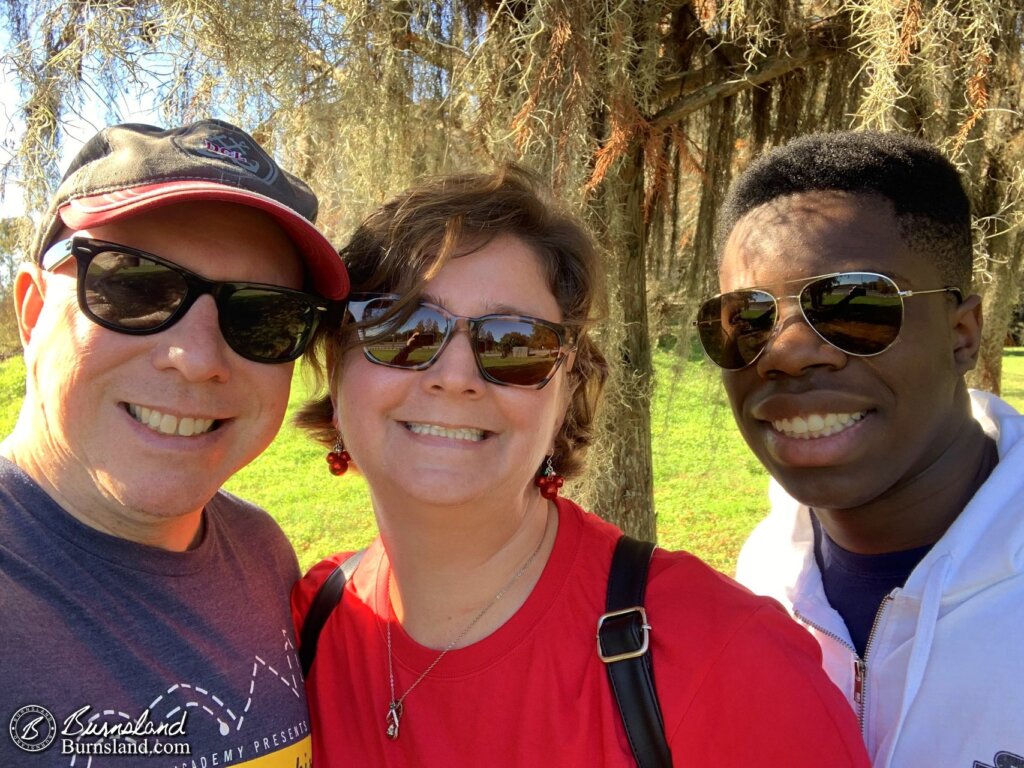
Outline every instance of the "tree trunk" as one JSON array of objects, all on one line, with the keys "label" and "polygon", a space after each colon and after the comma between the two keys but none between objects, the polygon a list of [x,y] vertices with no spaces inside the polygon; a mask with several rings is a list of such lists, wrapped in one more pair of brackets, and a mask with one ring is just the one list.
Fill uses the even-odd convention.
[{"label": "tree trunk", "polygon": [[984,326],[981,346],[977,365],[970,379],[971,386],[1001,394],[1001,366],[1004,347],[1013,310],[1020,293],[1019,279],[1024,253],[1024,242],[1014,233],[1005,232],[993,236],[989,241],[988,254],[994,265],[992,269],[992,282],[984,292]]},{"label": "tree trunk", "polygon": [[605,197],[610,223],[620,218],[622,226],[608,229],[625,233],[617,244],[619,297],[623,320],[623,333],[618,350],[617,372],[606,402],[606,429],[602,432],[613,468],[596,482],[594,510],[602,517],[618,525],[629,535],[653,541],[656,537],[654,506],[650,422],[650,400],[653,384],[653,370],[648,332],[646,270],[646,226],[643,215],[643,148],[638,141],[633,150],[620,161],[617,176],[608,178]]},{"label": "tree trunk", "polygon": [[982,182],[978,215],[990,231],[986,240],[986,252],[990,269],[991,280],[982,293],[984,300],[984,324],[982,342],[977,365],[970,379],[971,386],[1001,394],[1001,368],[1003,349],[1014,307],[1017,302],[1020,291],[1019,277],[1024,256],[1024,242],[999,212],[1006,208],[1008,180],[1006,169],[1015,158],[1011,155],[1005,156],[1009,147],[1005,144],[988,153],[985,176]]}]

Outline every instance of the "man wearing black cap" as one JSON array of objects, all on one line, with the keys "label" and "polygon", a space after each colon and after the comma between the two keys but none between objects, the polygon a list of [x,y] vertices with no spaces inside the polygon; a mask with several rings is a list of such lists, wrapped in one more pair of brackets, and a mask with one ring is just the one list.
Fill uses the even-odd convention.
[{"label": "man wearing black cap", "polygon": [[279,528],[265,513],[219,490],[225,480],[267,448],[284,418],[293,365],[330,300],[343,299],[349,289],[345,268],[327,239],[315,229],[317,199],[303,182],[280,169],[249,135],[225,122],[207,120],[173,130],[125,124],[100,131],[73,160],[40,227],[30,262],[19,270],[14,291],[26,365],[26,395],[16,428],[0,447],[0,685],[1,765],[30,766],[145,765],[145,755],[162,755],[153,765],[308,765],[308,719],[287,606],[288,589],[299,574],[295,556]]}]

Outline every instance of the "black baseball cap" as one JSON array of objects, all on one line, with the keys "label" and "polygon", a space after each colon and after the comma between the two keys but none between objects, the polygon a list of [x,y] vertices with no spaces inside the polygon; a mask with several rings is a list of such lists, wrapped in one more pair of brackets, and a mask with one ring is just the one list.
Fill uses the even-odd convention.
[{"label": "black baseball cap", "polygon": [[206,119],[178,128],[165,129],[143,124],[123,124],[103,129],[82,147],[66,172],[38,232],[32,252],[37,263],[64,224],[75,231],[100,226],[172,203],[203,200],[229,202],[256,208],[272,216],[294,243],[312,279],[312,288],[327,299],[344,299],[349,290],[349,277],[338,252],[314,225],[319,207],[317,198],[305,182],[280,168],[265,150],[247,133],[225,121]]}]

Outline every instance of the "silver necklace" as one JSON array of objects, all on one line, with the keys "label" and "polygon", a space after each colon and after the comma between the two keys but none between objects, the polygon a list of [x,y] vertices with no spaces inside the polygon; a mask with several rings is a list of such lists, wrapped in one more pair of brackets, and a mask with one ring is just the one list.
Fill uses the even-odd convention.
[{"label": "silver necklace", "polygon": [[385,720],[387,738],[395,741],[399,736],[400,721],[403,713],[403,704],[408,696],[437,665],[470,631],[482,618],[506,593],[526,571],[538,555],[546,538],[550,516],[548,512],[543,533],[536,547],[524,563],[490,601],[478,612],[467,626],[452,640],[444,648],[405,691],[401,696],[396,699],[391,633],[391,578],[388,579],[387,591],[389,615],[386,627],[386,636],[390,693],[390,700]]}]

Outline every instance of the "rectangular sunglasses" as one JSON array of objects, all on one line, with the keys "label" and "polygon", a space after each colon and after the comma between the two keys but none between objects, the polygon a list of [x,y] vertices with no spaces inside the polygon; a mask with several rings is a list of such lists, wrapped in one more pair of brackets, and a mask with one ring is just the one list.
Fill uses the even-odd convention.
[{"label": "rectangular sunglasses", "polygon": [[296,359],[302,354],[322,313],[327,310],[327,302],[312,294],[279,286],[246,282],[225,282],[209,280],[161,257],[124,245],[83,237],[73,237],[56,243],[43,256],[43,267],[51,272],[73,257],[77,263],[77,295],[80,309],[90,320],[107,329],[130,335],[156,334],[170,327],[183,317],[200,296],[211,293],[216,303],[220,330],[228,346],[241,357],[260,363],[285,363]]},{"label": "rectangular sunglasses", "polygon": [[695,323],[700,342],[708,358],[717,365],[728,370],[738,370],[754,362],[765,348],[774,331],[779,312],[778,302],[786,297],[796,299],[804,319],[820,338],[849,355],[865,357],[881,354],[894,344],[901,330],[905,297],[948,292],[954,293],[959,304],[963,299],[960,290],[954,287],[915,291],[900,289],[891,277],[873,272],[841,272],[808,278],[797,294],[777,297],[762,289],[744,289],[714,296],[701,303]]},{"label": "rectangular sunglasses", "polygon": [[495,384],[538,389],[543,388],[572,350],[570,333],[564,326],[529,316],[494,314],[477,317],[459,316],[428,302],[420,301],[407,311],[394,311],[401,297],[391,294],[356,294],[350,297],[347,308],[353,320],[361,325],[357,330],[367,361],[388,367],[409,370],[425,370],[436,361],[453,336],[459,320],[466,320],[476,363],[483,378]]}]

